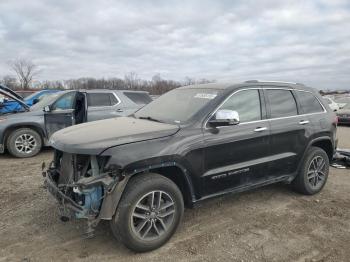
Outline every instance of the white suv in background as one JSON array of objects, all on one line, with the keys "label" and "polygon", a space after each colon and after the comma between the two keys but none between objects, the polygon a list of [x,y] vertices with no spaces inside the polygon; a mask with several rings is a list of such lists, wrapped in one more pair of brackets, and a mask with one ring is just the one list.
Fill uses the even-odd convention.
[{"label": "white suv in background", "polygon": [[335,102],[329,97],[323,97],[323,98],[328,104],[331,109],[335,112],[339,110],[339,105]]}]

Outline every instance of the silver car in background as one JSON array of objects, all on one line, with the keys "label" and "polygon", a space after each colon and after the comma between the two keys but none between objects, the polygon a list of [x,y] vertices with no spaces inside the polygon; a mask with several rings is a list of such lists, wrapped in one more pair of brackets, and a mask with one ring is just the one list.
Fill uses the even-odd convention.
[{"label": "silver car in background", "polygon": [[0,89],[0,94],[7,96],[19,102],[23,107],[23,111],[13,114],[2,115],[0,118],[0,153],[4,153],[6,149],[12,155],[16,157],[30,157],[38,154],[43,146],[49,146],[48,139],[55,132],[66,127],[77,124],[104,119],[122,116],[128,116],[136,111],[152,100],[148,93],[143,91],[115,90],[107,90],[97,89],[95,90],[72,90],[64,91],[49,95],[33,106],[29,107],[6,91]]}]

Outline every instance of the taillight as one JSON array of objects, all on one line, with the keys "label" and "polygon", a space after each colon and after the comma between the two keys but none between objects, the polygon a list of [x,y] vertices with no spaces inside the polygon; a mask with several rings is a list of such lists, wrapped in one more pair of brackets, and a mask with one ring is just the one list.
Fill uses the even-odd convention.
[{"label": "taillight", "polygon": [[333,124],[337,125],[339,120],[339,118],[336,114],[333,122]]}]

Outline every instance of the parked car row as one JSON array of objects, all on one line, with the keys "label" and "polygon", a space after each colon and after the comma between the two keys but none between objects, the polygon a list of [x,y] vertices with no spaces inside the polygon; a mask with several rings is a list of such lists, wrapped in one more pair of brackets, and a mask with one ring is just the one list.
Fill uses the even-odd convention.
[{"label": "parked car row", "polygon": [[34,105],[30,106],[18,96],[9,91],[6,87],[1,86],[0,93],[19,105],[20,109],[11,114],[8,113],[0,116],[0,153],[2,153],[7,149],[10,154],[17,157],[30,157],[35,155],[40,151],[42,147],[50,145],[48,141],[49,137],[56,131],[69,126],[73,125],[97,120],[130,115],[152,100],[147,92],[139,91],[115,90],[72,90],[55,92],[45,96]]},{"label": "parked car row", "polygon": [[336,113],[338,117],[338,123],[343,124],[350,124],[350,103],[346,103],[340,110],[339,109]]},{"label": "parked car row", "polygon": [[335,112],[338,117],[338,123],[341,124],[350,124],[350,96],[342,95],[341,96],[337,95],[338,96],[331,96],[333,97],[327,96],[323,97],[323,98],[328,104],[331,109]]}]

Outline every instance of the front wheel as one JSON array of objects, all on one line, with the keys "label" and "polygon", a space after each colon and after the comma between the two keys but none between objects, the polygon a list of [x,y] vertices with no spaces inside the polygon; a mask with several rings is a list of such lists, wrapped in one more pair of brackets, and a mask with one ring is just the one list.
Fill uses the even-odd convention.
[{"label": "front wheel", "polygon": [[131,179],[126,188],[115,215],[111,221],[111,229],[116,238],[120,239],[123,244],[130,249],[139,252],[149,251],[157,248],[166,243],[174,233],[182,217],[184,209],[183,197],[179,189],[175,183],[166,177],[157,174],[147,173]]},{"label": "front wheel", "polygon": [[10,154],[16,157],[21,158],[31,157],[34,156],[39,153],[42,147],[42,139],[38,132],[30,128],[20,128],[18,129],[13,131],[9,136],[7,140],[7,148]]},{"label": "front wheel", "polygon": [[292,183],[295,190],[303,194],[312,195],[317,193],[322,190],[322,189],[326,183],[328,177],[329,169],[329,160],[328,156],[324,150],[320,148],[316,147],[311,147],[308,151],[305,158],[300,171],[297,176]]}]

